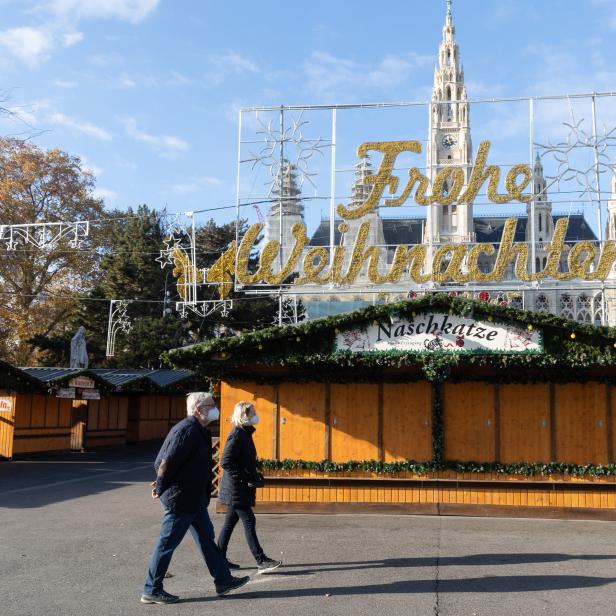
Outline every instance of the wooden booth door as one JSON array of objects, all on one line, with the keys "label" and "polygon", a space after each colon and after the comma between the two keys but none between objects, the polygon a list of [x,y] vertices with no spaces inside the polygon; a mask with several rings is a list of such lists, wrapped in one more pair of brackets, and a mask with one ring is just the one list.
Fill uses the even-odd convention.
[{"label": "wooden booth door", "polygon": [[[0,395],[0,458],[11,459],[13,452],[14,429],[15,417],[15,395]],[[0,391],[0,394],[5,393]]]},{"label": "wooden booth door", "polygon": [[74,400],[71,417],[71,425],[70,448],[73,451],[84,451],[85,447],[85,439],[86,425],[88,413],[88,402],[85,400]]}]

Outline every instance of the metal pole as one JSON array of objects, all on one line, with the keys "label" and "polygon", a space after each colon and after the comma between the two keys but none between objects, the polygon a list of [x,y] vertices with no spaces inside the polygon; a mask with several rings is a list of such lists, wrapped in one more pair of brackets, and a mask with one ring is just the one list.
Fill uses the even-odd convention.
[{"label": "metal pole", "polygon": [[596,119],[596,98],[593,92],[592,99],[593,140],[594,148],[595,172],[597,187],[597,209],[598,231],[599,241],[603,242],[603,231],[601,207],[601,192],[599,166],[599,157],[597,140]]},{"label": "metal pole", "polygon": [[279,257],[280,270],[283,266],[283,225],[282,220],[283,214],[282,210],[283,194],[284,154],[284,111],[281,105],[280,110],[280,159],[279,182],[279,242],[280,246]]},{"label": "metal pole", "polygon": [[[599,166],[599,159],[597,139],[596,118],[596,97],[594,92],[591,99],[592,107],[593,135],[595,175],[597,187],[597,215],[598,233],[599,241],[603,242],[604,238],[603,235],[602,214],[601,209],[602,205]],[[601,300],[602,309],[601,314],[601,324],[605,325],[607,321],[605,292],[604,285],[602,285]],[[594,313],[594,297],[592,309]]]},{"label": "metal pole", "polygon": [[197,280],[196,257],[195,232],[195,217],[193,212],[188,212],[187,215],[191,217],[191,257],[190,276],[189,283],[192,287],[192,303],[197,302]]},{"label": "metal pole", "polygon": [[[238,135],[237,156],[236,195],[236,234],[235,232],[236,248],[235,262],[237,265],[237,259],[239,251],[239,233],[240,211],[240,189],[241,145],[242,117],[242,110],[240,110],[238,114]],[[235,273],[236,269],[234,267],[234,290],[237,290],[237,281]]]},{"label": "metal pole", "polygon": [[[330,198],[330,227],[329,232],[330,254],[330,268],[333,267],[333,263],[335,239],[335,201],[336,179],[336,131],[337,127],[336,123],[337,119],[337,110],[332,108],[332,112],[331,163]],[[333,280],[330,285],[333,286]]]},{"label": "metal pole", "polygon": [[106,357],[113,356],[114,352],[113,345],[113,334],[112,330],[113,326],[113,321],[114,305],[116,302],[116,300],[110,300],[107,338]]},{"label": "metal pole", "polygon": [[[534,178],[533,176],[532,185],[532,195],[530,211],[531,222],[531,272],[536,274],[536,253],[535,230],[535,189]],[[530,146],[529,150],[530,154],[530,169],[534,171],[534,101],[532,97],[529,100],[529,112]]]}]

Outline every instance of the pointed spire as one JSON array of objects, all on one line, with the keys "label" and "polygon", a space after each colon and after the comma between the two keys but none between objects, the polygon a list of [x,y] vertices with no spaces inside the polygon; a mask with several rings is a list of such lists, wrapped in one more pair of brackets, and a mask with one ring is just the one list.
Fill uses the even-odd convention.
[{"label": "pointed spire", "polygon": [[447,0],[447,16],[451,17],[452,15],[452,0]]}]

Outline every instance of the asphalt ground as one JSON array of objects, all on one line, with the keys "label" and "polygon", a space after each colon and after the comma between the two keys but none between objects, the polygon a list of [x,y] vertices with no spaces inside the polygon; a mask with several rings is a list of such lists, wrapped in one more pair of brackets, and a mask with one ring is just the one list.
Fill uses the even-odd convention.
[{"label": "asphalt ground", "polygon": [[[269,616],[286,615],[420,615],[485,616],[514,615],[602,616],[616,613],[616,551],[614,522],[380,515],[259,515],[257,522],[260,539],[269,556],[285,561],[276,574],[258,575],[239,525],[233,537],[228,557],[244,566],[242,573],[252,575],[249,585],[221,599],[215,596],[213,583],[189,535],[175,553],[165,589],[182,597],[182,602],[171,606],[141,605],[139,599],[150,554],[160,524],[160,506],[149,497],[154,446],[94,453],[51,455],[0,463],[0,614],[4,616],[198,614]],[[217,531],[223,519],[212,510],[212,517]]]}]

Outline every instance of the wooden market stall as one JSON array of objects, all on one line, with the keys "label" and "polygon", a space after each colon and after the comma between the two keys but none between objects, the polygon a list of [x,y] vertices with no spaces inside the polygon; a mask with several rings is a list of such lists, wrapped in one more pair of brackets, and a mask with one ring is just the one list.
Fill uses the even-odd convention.
[{"label": "wooden market stall", "polygon": [[185,415],[185,393],[193,383],[191,371],[182,370],[135,370],[48,368],[44,367],[18,368],[0,362],[0,458],[9,459],[16,455],[59,450],[81,450],[111,446],[121,446],[131,442],[164,438],[169,428]]},{"label": "wooden market stall", "polygon": [[616,437],[613,427],[616,375],[616,332],[550,315],[431,294],[419,300],[378,306],[301,325],[269,329],[172,352],[169,357],[178,365],[221,380],[221,442],[230,431],[229,417],[237,400],[253,401],[260,418],[254,441],[268,482],[258,493],[257,512],[306,512],[378,511],[416,513],[599,518],[616,520]]}]

